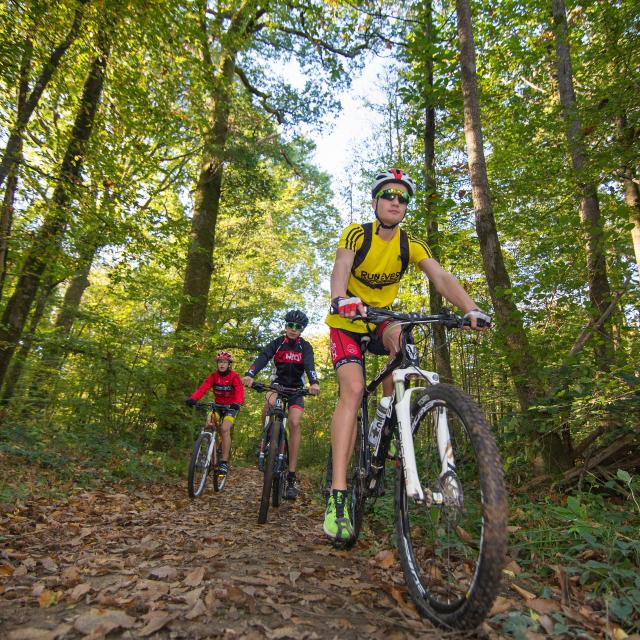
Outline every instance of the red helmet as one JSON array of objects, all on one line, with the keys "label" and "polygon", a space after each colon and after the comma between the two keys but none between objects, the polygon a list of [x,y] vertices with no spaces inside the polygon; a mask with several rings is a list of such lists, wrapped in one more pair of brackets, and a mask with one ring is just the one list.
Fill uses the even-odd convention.
[{"label": "red helmet", "polygon": [[230,353],[225,351],[222,351],[217,354],[216,358],[216,362],[222,361],[226,361],[230,363],[230,364],[233,363],[233,359]]}]

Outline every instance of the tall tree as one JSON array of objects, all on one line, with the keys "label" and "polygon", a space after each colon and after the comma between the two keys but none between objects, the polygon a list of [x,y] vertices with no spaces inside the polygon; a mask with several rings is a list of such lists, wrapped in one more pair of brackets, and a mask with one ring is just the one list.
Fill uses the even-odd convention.
[{"label": "tall tree", "polygon": [[[9,171],[0,220],[0,299],[1,301],[6,276],[9,242],[13,220],[15,202],[18,185],[18,173],[22,148],[22,139],[21,136],[14,151],[15,160]],[[31,41],[28,37],[25,42],[20,68],[16,109],[18,117],[24,108],[28,92],[28,79],[31,66],[32,51],[33,49]]]},{"label": "tall tree", "polygon": [[71,206],[77,186],[81,181],[81,173],[88,142],[91,135],[104,84],[105,74],[109,53],[112,24],[112,16],[104,15],[105,19],[97,35],[98,54],[94,59],[84,85],[71,135],[60,168],[59,178],[51,199],[49,210],[37,232],[25,259],[15,289],[4,310],[0,328],[0,385],[3,380],[16,347],[45,269],[58,255],[60,242],[71,215]]},{"label": "tall tree", "polygon": [[[542,382],[536,373],[539,369],[531,351],[520,313],[513,298],[511,280],[505,266],[491,203],[483,143],[478,92],[475,53],[470,7],[468,0],[456,0],[457,24],[459,38],[462,87],[464,106],[464,127],[476,220],[476,228],[482,253],[485,273],[501,334],[507,348],[507,357],[521,409],[524,414],[542,398]],[[545,466],[549,469],[560,469],[568,463],[561,440],[555,432],[547,432],[542,439],[543,445],[542,450]],[[531,430],[529,436],[532,443],[538,438],[535,430]]]},{"label": "tall tree", "polygon": [[[425,196],[428,220],[427,241],[435,259],[440,261],[440,235],[438,219],[436,169],[435,145],[436,141],[436,92],[434,84],[434,54],[436,34],[434,27],[432,0],[426,0],[422,17],[426,27],[425,34],[427,45],[424,49],[424,63],[426,71],[426,82],[424,136]],[[434,346],[433,346],[436,368],[443,382],[453,382],[453,376],[451,366],[449,349],[444,325],[436,324],[433,331]],[[429,295],[430,312],[434,314],[439,313],[443,306],[443,297],[432,285]]]},{"label": "tall tree", "polygon": [[[581,195],[580,214],[584,232],[589,284],[589,295],[591,306],[590,314],[595,321],[606,311],[612,300],[607,272],[605,252],[605,239],[597,189],[597,185],[589,174],[588,160],[581,121],[574,89],[566,11],[564,0],[552,0],[552,10],[554,22],[556,51],[556,64],[558,88],[566,130],[566,136],[571,158],[574,177]],[[608,322],[601,328],[603,339],[597,340],[595,348],[598,365],[601,371],[608,371],[613,359],[613,343],[610,323]]]}]

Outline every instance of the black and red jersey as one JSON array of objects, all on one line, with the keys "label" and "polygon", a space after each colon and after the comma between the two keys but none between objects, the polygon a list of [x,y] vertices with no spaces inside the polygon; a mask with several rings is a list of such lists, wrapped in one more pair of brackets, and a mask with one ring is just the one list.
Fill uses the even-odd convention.
[{"label": "black and red jersey", "polygon": [[311,344],[302,338],[291,339],[284,335],[269,343],[256,359],[247,372],[247,376],[253,377],[267,365],[272,358],[276,369],[275,382],[287,387],[298,387],[303,385],[305,371],[310,384],[318,384],[319,380],[315,370],[314,353]]},{"label": "black and red jersey", "polygon": [[239,404],[244,404],[244,388],[237,372],[230,370],[222,373],[217,370],[210,374],[192,395],[191,399],[199,401],[210,388],[215,396],[215,402],[222,405]]}]

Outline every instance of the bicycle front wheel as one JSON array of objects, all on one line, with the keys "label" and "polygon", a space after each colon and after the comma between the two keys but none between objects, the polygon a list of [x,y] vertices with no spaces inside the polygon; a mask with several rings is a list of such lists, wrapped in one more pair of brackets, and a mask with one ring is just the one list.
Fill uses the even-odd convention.
[{"label": "bicycle front wheel", "polygon": [[188,471],[188,493],[191,498],[195,498],[199,497],[203,494],[210,465],[208,455],[212,434],[207,432],[202,432],[198,438],[194,446]]},{"label": "bicycle front wheel", "polygon": [[[450,385],[440,384],[425,389],[412,403],[411,420],[418,472],[425,495],[425,503],[419,503],[406,495],[403,460],[397,468],[395,499],[397,537],[401,563],[411,597],[421,613],[440,626],[457,629],[472,629],[479,625],[489,612],[498,592],[507,546],[507,503],[500,456],[492,433],[478,406],[460,390]],[[437,438],[438,428],[442,434],[444,424],[448,425],[455,468],[450,466],[443,474]]]},{"label": "bicycle front wheel", "polygon": [[265,462],[262,493],[258,519],[258,524],[266,523],[272,489],[275,489],[274,484],[275,472],[279,443],[281,421],[277,416],[270,419],[269,431],[270,437],[268,455]]}]

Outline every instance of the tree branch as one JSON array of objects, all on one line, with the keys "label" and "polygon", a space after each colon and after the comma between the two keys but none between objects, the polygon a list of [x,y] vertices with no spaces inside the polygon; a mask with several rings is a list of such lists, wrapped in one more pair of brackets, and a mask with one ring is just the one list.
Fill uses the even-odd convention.
[{"label": "tree branch", "polygon": [[261,91],[257,88],[253,86],[242,69],[236,65],[235,72],[249,92],[260,98],[263,108],[269,113],[275,116],[275,117],[279,125],[284,123],[284,113],[281,111],[271,106],[268,101],[272,96]]}]

